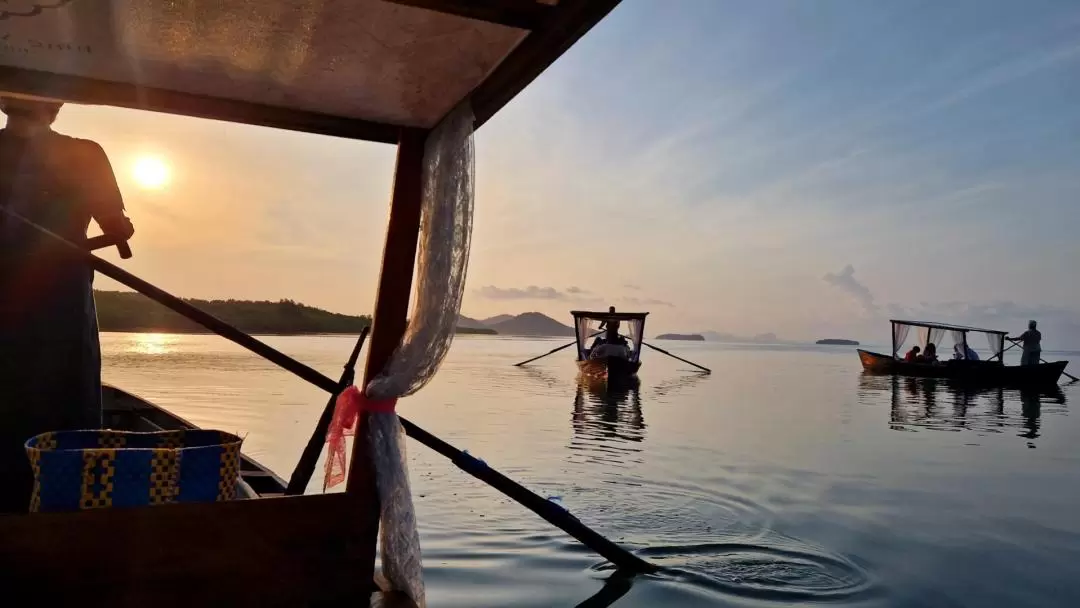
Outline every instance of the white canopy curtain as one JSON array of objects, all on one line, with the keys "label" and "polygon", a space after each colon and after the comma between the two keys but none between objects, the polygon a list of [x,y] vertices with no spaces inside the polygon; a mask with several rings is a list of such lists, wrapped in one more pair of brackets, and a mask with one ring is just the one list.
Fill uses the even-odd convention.
[{"label": "white canopy curtain", "polygon": [[987,338],[991,349],[991,358],[1002,355],[1004,347],[1004,341],[1005,335],[996,333],[986,333]]},{"label": "white canopy curtain", "polygon": [[925,350],[926,346],[931,343],[935,344],[937,347],[946,330],[942,328],[934,327],[935,328],[919,327],[918,332],[920,346]]},{"label": "white canopy curtain", "polygon": [[642,330],[644,323],[644,319],[631,319],[624,322],[627,329],[627,333],[633,345],[633,351],[631,354],[631,360],[636,361],[640,358],[641,344],[643,336]]},{"label": "white canopy curtain", "polygon": [[451,345],[462,300],[471,239],[474,190],[473,112],[467,100],[428,135],[424,151],[421,217],[417,259],[417,289],[405,334],[385,368],[360,391],[353,386],[339,397],[328,435],[327,479],[330,486],[344,478],[343,436],[356,426],[358,414],[368,411],[368,436],[381,510],[380,541],[382,572],[393,587],[404,592],[421,608],[426,606],[420,548],[408,476],[403,429],[393,408],[397,399],[417,392],[433,377]]},{"label": "white canopy curtain", "polygon": [[893,354],[894,356],[900,351],[904,344],[910,331],[911,326],[909,325],[894,322],[892,325],[893,337]]},{"label": "white canopy curtain", "polygon": [[585,317],[578,317],[575,321],[575,328],[577,335],[578,341],[579,359],[586,359],[585,351],[590,347],[588,342],[591,336],[596,332],[599,325],[599,321]]},{"label": "white canopy curtain", "polygon": [[951,330],[950,333],[955,345],[959,345],[960,349],[956,351],[960,353],[960,359],[967,359],[967,352],[964,346],[966,346],[966,335],[964,331],[956,330]]}]

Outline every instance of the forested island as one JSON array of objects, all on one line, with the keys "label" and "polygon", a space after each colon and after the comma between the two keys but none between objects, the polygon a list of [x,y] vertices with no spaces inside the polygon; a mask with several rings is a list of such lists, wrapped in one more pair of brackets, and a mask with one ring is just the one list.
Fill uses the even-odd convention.
[{"label": "forested island", "polygon": [[857,341],[846,339],[821,339],[816,342],[817,345],[830,345],[853,346],[858,346],[861,344]]},{"label": "forested island", "polygon": [[[370,316],[364,315],[353,316],[326,311],[290,300],[266,301],[185,299],[186,302],[250,334],[355,334],[371,324]],[[205,329],[137,292],[95,291],[95,295],[100,331],[117,332],[206,333]],[[473,333],[494,334],[495,330],[483,329],[457,328],[459,333]]]},{"label": "forested island", "polygon": [[671,340],[694,341],[705,341],[705,337],[700,334],[688,334],[666,333],[655,336],[657,340]]}]

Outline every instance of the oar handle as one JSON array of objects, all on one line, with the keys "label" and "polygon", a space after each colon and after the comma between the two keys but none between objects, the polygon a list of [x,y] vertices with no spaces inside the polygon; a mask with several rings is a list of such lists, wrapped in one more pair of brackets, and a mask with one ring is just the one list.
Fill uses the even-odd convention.
[{"label": "oar handle", "polygon": [[101,235],[87,239],[86,244],[87,250],[95,250],[111,246],[115,246],[119,254],[122,259],[128,259],[132,257],[132,252],[127,240],[122,238],[110,235]]},{"label": "oar handle", "polygon": [[663,349],[643,341],[642,344],[659,352],[675,359],[693,366],[707,373],[711,374],[711,369],[707,368],[703,366],[677,356]]}]

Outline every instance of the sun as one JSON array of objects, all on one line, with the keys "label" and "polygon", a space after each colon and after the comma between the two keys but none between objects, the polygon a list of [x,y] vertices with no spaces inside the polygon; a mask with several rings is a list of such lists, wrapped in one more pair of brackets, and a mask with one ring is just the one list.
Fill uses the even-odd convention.
[{"label": "sun", "polygon": [[147,189],[160,189],[167,185],[170,176],[168,166],[161,158],[153,156],[144,156],[137,159],[133,167],[132,175],[136,183],[141,187]]}]

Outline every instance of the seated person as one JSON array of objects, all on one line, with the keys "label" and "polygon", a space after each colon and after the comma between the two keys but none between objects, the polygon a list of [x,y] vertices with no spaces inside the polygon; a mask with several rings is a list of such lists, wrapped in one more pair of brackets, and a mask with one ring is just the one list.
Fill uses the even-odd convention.
[{"label": "seated person", "polygon": [[954,344],[954,360],[962,360],[979,361],[979,356],[969,345],[956,343],[958,344]]},{"label": "seated person", "polygon": [[918,345],[914,345],[904,356],[904,361],[909,362],[916,362],[922,359],[920,353],[921,349]]},{"label": "seated person", "polygon": [[629,358],[630,352],[629,348],[625,344],[611,343],[604,343],[591,350],[589,357],[591,359],[596,359],[610,357]]},{"label": "seated person", "polygon": [[936,347],[934,343],[928,343],[924,352],[923,357],[924,362],[938,362],[938,358],[936,352]]}]

